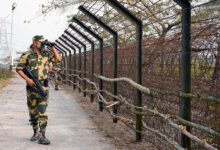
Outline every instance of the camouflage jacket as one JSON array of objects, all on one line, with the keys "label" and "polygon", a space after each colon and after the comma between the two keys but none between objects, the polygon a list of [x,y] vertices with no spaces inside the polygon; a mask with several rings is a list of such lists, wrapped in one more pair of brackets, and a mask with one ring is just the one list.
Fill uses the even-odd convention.
[{"label": "camouflage jacket", "polygon": [[29,51],[25,53],[21,56],[21,57],[17,65],[16,70],[17,71],[21,70],[25,67],[29,67],[28,68],[34,76],[35,78],[39,80],[39,81],[44,80],[48,78],[49,66],[50,62],[52,62],[54,64],[60,63],[56,58],[53,53],[52,53],[48,51],[42,51],[40,55],[38,55],[33,51]]}]

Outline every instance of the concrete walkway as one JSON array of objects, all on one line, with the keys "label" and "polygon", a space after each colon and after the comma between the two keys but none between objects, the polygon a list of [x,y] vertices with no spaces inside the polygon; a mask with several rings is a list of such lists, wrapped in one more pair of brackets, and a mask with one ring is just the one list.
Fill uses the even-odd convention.
[{"label": "concrete walkway", "polygon": [[106,143],[105,138],[102,134],[98,132],[93,124],[89,119],[87,115],[75,101],[73,96],[64,91],[66,90],[54,91],[51,87],[50,94],[49,105],[47,111],[49,117],[47,131],[47,136],[51,141],[51,145],[40,145],[35,142],[28,141],[32,134],[32,128],[29,123],[29,118],[26,101],[25,81],[19,77],[15,77],[17,78],[12,79],[12,84],[4,88],[0,94],[0,150],[115,150],[116,148],[112,145]]}]

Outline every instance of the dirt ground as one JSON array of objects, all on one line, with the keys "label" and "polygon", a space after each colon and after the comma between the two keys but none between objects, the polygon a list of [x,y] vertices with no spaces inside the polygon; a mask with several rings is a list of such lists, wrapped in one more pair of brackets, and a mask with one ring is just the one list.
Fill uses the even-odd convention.
[{"label": "dirt ground", "polygon": [[[3,78],[5,79],[0,79],[0,91],[1,93],[1,89],[5,87],[10,84],[11,84],[11,80],[10,82],[11,78]],[[13,77],[16,77],[16,75],[17,74],[13,73]]]},{"label": "dirt ground", "polygon": [[12,82],[10,80],[12,79],[8,78],[6,79],[1,79],[0,82],[0,93],[2,89],[3,88],[10,84]]},{"label": "dirt ground", "polygon": [[[89,97],[83,97],[83,94],[78,92],[78,90],[75,91],[70,93],[75,97],[76,100],[84,110],[86,112],[87,112],[90,118],[101,132],[105,135],[105,137],[109,138],[111,143],[115,145],[117,149],[126,150],[156,150],[156,149],[152,144],[144,142],[136,142],[135,139],[135,132],[129,128],[123,123],[119,121],[115,124],[114,122],[113,124],[112,118],[109,116],[107,111],[100,112],[99,109],[98,103],[94,101],[95,102],[91,103]],[[62,87],[67,89],[68,87],[68,89],[71,87],[65,86],[63,85]]]}]

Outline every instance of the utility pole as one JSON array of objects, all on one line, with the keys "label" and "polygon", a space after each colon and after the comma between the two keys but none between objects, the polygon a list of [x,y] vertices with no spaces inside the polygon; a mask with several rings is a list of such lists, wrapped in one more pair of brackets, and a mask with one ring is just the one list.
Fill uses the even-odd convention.
[{"label": "utility pole", "polygon": [[6,23],[6,19],[4,18],[5,19],[1,19],[0,22],[0,63],[2,64],[1,67],[8,68],[9,60],[9,50],[7,38],[7,32]]},{"label": "utility pole", "polygon": [[10,47],[10,68],[9,68],[11,72],[12,70],[13,62],[12,53],[13,48],[12,50],[13,46],[13,42],[12,44],[13,36],[13,19],[14,11],[17,5],[15,2],[12,4],[12,11],[11,24],[11,34]]}]

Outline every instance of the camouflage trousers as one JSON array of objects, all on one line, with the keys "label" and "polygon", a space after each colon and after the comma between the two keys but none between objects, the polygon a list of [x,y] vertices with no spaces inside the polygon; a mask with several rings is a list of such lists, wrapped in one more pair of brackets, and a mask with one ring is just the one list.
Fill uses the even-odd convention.
[{"label": "camouflage trousers", "polygon": [[61,80],[61,78],[60,73],[56,72],[54,73],[55,75],[55,84],[58,85]]},{"label": "camouflage trousers", "polygon": [[46,92],[47,92],[48,96],[46,97],[41,96],[37,90],[36,87],[28,87],[27,85],[27,103],[29,112],[30,120],[29,120],[34,129],[37,129],[38,127],[38,123],[39,121],[39,126],[41,131],[45,131],[47,124],[48,117],[46,111],[48,105],[49,87],[43,87]]}]

